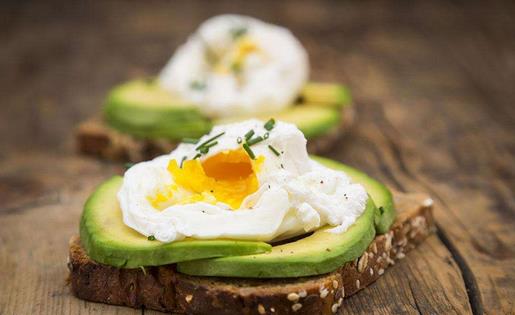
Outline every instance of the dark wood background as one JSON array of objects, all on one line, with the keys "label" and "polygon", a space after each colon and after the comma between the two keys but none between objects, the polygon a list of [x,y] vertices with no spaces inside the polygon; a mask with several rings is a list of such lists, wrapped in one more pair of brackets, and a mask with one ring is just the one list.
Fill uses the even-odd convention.
[{"label": "dark wood background", "polygon": [[96,184],[123,168],[117,165],[74,155],[73,129],[79,122],[98,112],[106,91],[116,83],[130,78],[157,73],[175,49],[199,23],[212,15],[229,12],[244,13],[291,28],[310,52],[313,79],[343,82],[352,88],[358,112],[358,124],[329,156],[361,168],[400,191],[426,191],[435,198],[438,232],[373,285],[345,302],[343,314],[515,314],[515,158],[515,3],[511,1],[482,3],[474,1],[435,2],[422,0],[394,2],[209,1],[165,2],[161,1],[129,2],[28,1],[0,3],[0,314],[35,314],[102,313],[136,314],[140,311],[79,301],[71,296],[65,282],[68,238],[78,231],[78,220],[83,202]]}]

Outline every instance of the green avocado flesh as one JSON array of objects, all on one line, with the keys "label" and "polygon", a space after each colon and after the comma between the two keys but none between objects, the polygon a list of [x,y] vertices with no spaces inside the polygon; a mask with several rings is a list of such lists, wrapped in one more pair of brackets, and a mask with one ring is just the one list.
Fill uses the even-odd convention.
[{"label": "green avocado flesh", "polygon": [[[377,204],[384,208],[389,208],[394,218],[392,195],[386,187],[358,170],[331,160],[317,157],[312,157],[317,161],[331,168],[344,171],[351,177],[354,182],[364,185],[370,197],[368,201],[364,212],[348,230],[341,234],[331,233],[325,228],[319,229],[309,236],[296,241],[273,247],[271,252],[254,255],[237,256],[191,261],[185,261],[178,264],[178,270],[183,273],[193,275],[232,277],[265,278],[281,278],[306,276],[327,273],[335,270],[346,262],[354,260],[362,254],[376,235],[375,227],[377,223],[379,210],[374,206]],[[391,222],[378,225],[382,227],[390,226]]]},{"label": "green avocado flesh", "polygon": [[212,126],[210,120],[201,115],[193,105],[182,100],[161,88],[154,81],[138,80],[123,84],[113,89],[108,96],[104,109],[104,116],[109,125],[123,132],[144,138],[164,138],[176,140],[186,137],[199,137],[209,132]]},{"label": "green avocado flesh", "polygon": [[356,169],[341,163],[325,158],[314,156],[312,158],[328,167],[335,169],[344,171],[351,178],[353,182],[359,183],[364,186],[364,187],[373,200],[378,210],[375,217],[375,226],[378,234],[382,234],[388,232],[396,217],[396,212],[394,207],[392,193],[381,183],[371,178],[366,174]]},{"label": "green avocado flesh", "polygon": [[302,90],[300,95],[303,100],[307,103],[320,104],[320,105],[329,106],[340,108],[351,104],[351,95],[349,90],[345,86],[337,84],[329,83],[309,82]]},{"label": "green avocado flesh", "polygon": [[169,264],[187,260],[234,255],[243,255],[267,252],[271,249],[271,245],[262,242],[227,240],[195,240],[189,239],[171,243],[162,243],[156,240],[150,241],[144,236],[125,225],[122,220],[122,213],[119,207],[118,200],[116,195],[122,183],[122,177],[116,176],[101,184],[86,202],[80,224],[80,235],[82,244],[91,258],[97,262],[118,267],[133,268],[141,266],[152,266]]},{"label": "green avocado flesh", "polygon": [[[209,131],[213,124],[224,123],[241,119],[242,117],[213,121],[201,114],[194,104],[189,103],[161,88],[155,80],[135,80],[117,86],[109,93],[104,108],[104,115],[108,124],[114,128],[141,138],[164,138],[172,140],[179,140],[186,137],[199,137]],[[320,83],[308,83],[301,92],[299,96],[301,103],[294,104],[282,112],[256,118],[268,119],[272,116],[295,124],[302,130],[307,138],[312,138],[325,134],[339,124],[341,117],[341,107],[350,104],[350,94],[346,88],[338,84]]]}]

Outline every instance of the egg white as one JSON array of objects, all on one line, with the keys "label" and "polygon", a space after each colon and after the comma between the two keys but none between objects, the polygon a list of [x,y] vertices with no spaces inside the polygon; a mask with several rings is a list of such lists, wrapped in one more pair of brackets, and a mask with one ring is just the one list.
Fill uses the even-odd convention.
[{"label": "egg white", "polygon": [[[210,117],[225,117],[237,115],[248,115],[279,111],[292,103],[298,95],[309,75],[309,67],[307,53],[300,43],[288,29],[263,22],[254,18],[237,15],[221,15],[209,19],[203,23],[195,33],[191,35],[187,42],[178,48],[159,76],[159,82],[164,87],[199,106],[200,110]],[[257,48],[240,60],[237,72],[231,70],[218,71],[221,65],[229,65],[235,60],[232,55],[241,38]],[[235,32],[245,32],[235,39]],[[214,58],[218,61],[213,63]]]},{"label": "egg white", "polygon": [[[146,197],[174,184],[174,178],[167,169],[168,162],[173,159],[179,161],[185,156],[191,160],[197,153],[195,144],[182,144],[170,154],[161,156],[153,160],[136,164],[126,171],[118,197],[123,216],[124,223],[145,236],[153,235],[158,240],[164,242],[172,242],[188,237],[199,239],[227,238],[232,239],[270,241],[281,239],[313,231],[325,225],[335,226],[335,232],[344,232],[363,213],[368,196],[362,185],[352,183],[347,175],[340,171],[332,170],[310,159],[306,150],[306,140],[301,131],[291,124],[277,122],[274,129],[270,131],[268,139],[250,147],[256,156],[263,156],[264,160],[257,175],[259,186],[257,190],[244,199],[239,209],[232,209],[222,202],[215,203],[197,202],[182,205],[172,204],[161,210],[155,209]],[[258,120],[250,120],[238,123],[217,126],[211,132],[200,139],[200,143],[225,131],[218,139],[219,143],[199,159],[203,161],[223,151],[238,150],[241,146],[236,139],[252,129],[256,135],[263,135],[268,131],[263,128],[263,122]],[[178,187],[174,194],[180,198],[189,194],[188,190]],[[268,146],[272,146],[281,153],[278,157]]]}]

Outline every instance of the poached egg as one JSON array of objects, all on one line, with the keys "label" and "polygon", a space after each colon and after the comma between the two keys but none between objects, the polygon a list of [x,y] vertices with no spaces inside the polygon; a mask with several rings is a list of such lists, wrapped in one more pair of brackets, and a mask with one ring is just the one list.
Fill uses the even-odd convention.
[{"label": "poached egg", "polygon": [[363,186],[353,183],[345,173],[327,168],[311,159],[306,151],[306,140],[302,132],[292,124],[272,121],[248,120],[242,122],[217,126],[208,134],[199,139],[197,143],[182,143],[172,152],[149,161],[136,164],[126,171],[122,185],[117,195],[126,225],[146,236],[153,236],[161,242],[172,242],[188,237],[196,239],[216,239],[220,238],[262,241],[273,241],[300,235],[327,225],[333,226],[331,232],[344,233],[364,211],[368,196]]},{"label": "poached egg", "polygon": [[309,67],[307,53],[300,43],[288,29],[263,22],[251,17],[236,15],[221,15],[209,19],[200,25],[197,31],[190,36],[186,43],[178,48],[159,76],[159,82],[165,88],[198,106],[203,113],[212,118],[218,118],[239,115],[254,115],[260,113],[276,112],[292,104],[307,80],[309,72]]}]

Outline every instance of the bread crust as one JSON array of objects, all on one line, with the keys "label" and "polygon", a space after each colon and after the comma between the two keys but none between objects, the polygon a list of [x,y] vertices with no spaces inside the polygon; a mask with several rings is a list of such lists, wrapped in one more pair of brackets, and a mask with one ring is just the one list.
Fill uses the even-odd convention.
[{"label": "bread crust", "polygon": [[[162,139],[140,139],[119,131],[109,126],[100,118],[94,118],[80,124],[76,131],[76,139],[79,152],[88,155],[99,157],[110,160],[128,162],[138,162],[151,159],[159,155],[171,152],[179,143],[170,140]],[[341,116],[341,120],[338,126],[325,135],[309,140],[307,145],[308,151],[312,154],[319,154],[327,151],[346,134],[353,124],[355,117],[355,113],[354,106],[346,106],[342,109]]]},{"label": "bread crust", "polygon": [[435,228],[432,212],[432,201],[426,194],[412,194],[394,193],[396,206],[398,213],[396,221],[388,233],[378,235],[363,254],[357,259],[328,274],[298,278],[272,279],[252,279],[190,276],[177,272],[174,265],[170,265],[130,269],[122,269],[97,263],[89,258],[80,243],[80,239],[76,236],[70,240],[69,263],[71,290],[79,298],[96,302],[184,314],[331,314],[336,313],[344,298],[356,293],[376,280],[398,260],[404,258],[405,254],[422,242]]}]

